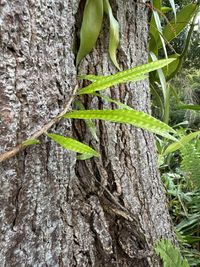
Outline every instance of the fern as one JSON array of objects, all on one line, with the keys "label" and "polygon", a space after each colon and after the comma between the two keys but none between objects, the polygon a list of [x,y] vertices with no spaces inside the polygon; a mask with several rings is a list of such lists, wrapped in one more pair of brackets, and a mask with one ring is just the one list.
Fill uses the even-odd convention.
[{"label": "fern", "polygon": [[184,147],[181,150],[181,154],[182,158],[181,167],[189,176],[194,184],[196,188],[200,189],[200,149],[198,149],[195,145],[195,143],[191,143],[189,144],[188,144]]},{"label": "fern", "polygon": [[163,267],[190,267],[186,259],[183,259],[180,252],[177,248],[172,245],[171,241],[167,240],[161,240],[157,242],[156,241],[155,248],[156,254],[159,255],[163,262]]}]

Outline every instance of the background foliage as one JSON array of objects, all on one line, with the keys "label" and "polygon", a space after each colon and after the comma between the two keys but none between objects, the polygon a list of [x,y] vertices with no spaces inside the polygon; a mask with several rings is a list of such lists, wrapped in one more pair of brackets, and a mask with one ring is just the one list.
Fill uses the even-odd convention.
[{"label": "background foliage", "polygon": [[[200,166],[200,142],[199,138],[200,118],[200,35],[199,26],[194,18],[196,13],[194,12],[181,32],[169,43],[165,45],[168,47],[157,50],[158,59],[166,56],[165,48],[169,57],[176,55],[181,59],[174,72],[168,79],[164,72],[164,78],[155,73],[151,75],[152,101],[154,115],[168,123],[172,127],[182,136],[181,140],[182,144],[178,143],[171,144],[171,142],[164,139],[157,138],[157,149],[159,156],[159,163],[162,179],[168,199],[168,206],[176,231],[182,255],[187,258],[188,264],[180,261],[175,264],[167,257],[168,253],[176,259],[178,254],[172,248],[172,244],[161,241],[156,246],[156,250],[163,260],[164,266],[200,266]],[[182,1],[176,0],[174,2],[177,14],[193,3],[186,0]],[[168,13],[164,13],[169,21],[173,19],[174,15],[172,8]],[[160,21],[163,26],[168,22],[159,14]],[[162,5],[170,7],[170,1],[162,1]],[[167,97],[162,92],[168,87],[169,91]],[[161,1],[151,1],[158,5]],[[198,7],[197,1],[193,1]],[[181,19],[185,22],[185,16]],[[196,15],[199,17],[197,8]]]}]

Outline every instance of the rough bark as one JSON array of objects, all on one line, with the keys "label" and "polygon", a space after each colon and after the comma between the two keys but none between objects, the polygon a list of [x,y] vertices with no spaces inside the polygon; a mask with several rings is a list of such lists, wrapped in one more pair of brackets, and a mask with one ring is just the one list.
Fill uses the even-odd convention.
[{"label": "rough bark", "polygon": [[[45,137],[40,138],[41,144],[28,148],[13,158],[1,164],[0,169],[1,176],[0,201],[0,266],[65,266],[122,266],[153,267],[161,266],[152,249],[153,242],[157,239],[163,237],[173,238],[171,226],[159,177],[157,170],[153,136],[146,131],[125,125],[96,122],[99,143],[93,140],[83,122],[75,121],[72,126],[70,121],[65,120],[54,126],[51,131],[68,136],[73,135],[97,149],[101,154],[101,159],[93,159],[82,162],[76,161],[74,153],[63,150]],[[77,0],[36,0],[16,1],[0,1],[1,26],[0,47],[1,51],[0,110],[1,117],[0,134],[0,153],[6,151],[28,137],[61,111],[71,95],[76,82],[76,72],[72,50],[75,37],[75,29],[80,26],[81,7],[84,3]],[[147,61],[147,11],[144,4],[133,1],[114,0],[110,3],[120,24],[121,34],[118,56],[121,67],[125,69]],[[79,67],[79,73],[108,74],[116,71],[110,62],[107,53],[108,24],[106,20],[101,35],[96,47]],[[122,85],[107,91],[109,95],[139,110],[150,112],[149,104],[150,98],[147,80],[134,84]],[[88,108],[107,108],[111,106],[98,98],[91,99],[86,97],[82,100]]]}]

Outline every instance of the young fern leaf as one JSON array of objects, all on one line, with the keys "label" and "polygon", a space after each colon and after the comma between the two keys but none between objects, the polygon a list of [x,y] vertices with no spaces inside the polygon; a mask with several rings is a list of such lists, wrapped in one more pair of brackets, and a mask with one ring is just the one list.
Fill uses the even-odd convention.
[{"label": "young fern leaf", "polygon": [[177,139],[173,137],[169,132],[176,133],[173,129],[164,123],[143,112],[134,110],[125,110],[119,109],[121,110],[92,110],[78,111],[74,111],[67,113],[63,116],[64,118],[91,119],[98,119],[112,122],[125,123],[133,125],[137,127],[142,128],[149,131],[167,138],[178,141],[177,140]]},{"label": "young fern leaf", "polygon": [[119,26],[118,21],[114,18],[110,4],[108,0],[104,0],[104,10],[107,15],[108,15],[110,23],[109,34],[109,54],[112,61],[116,68],[117,68],[120,70],[119,64],[118,63],[116,57],[117,48],[119,43]]},{"label": "young fern leaf", "polygon": [[85,158],[89,158],[93,156],[98,157],[99,157],[99,155],[95,150],[88,146],[76,140],[69,138],[65,137],[55,134],[47,134],[47,136],[53,140],[65,149],[69,150],[85,155]]},{"label": "young fern leaf", "polygon": [[101,0],[87,0],[85,6],[84,10],[82,23],[80,33],[80,47],[77,56],[76,60],[76,64],[77,66],[80,62],[92,49],[94,47],[99,35],[101,28],[103,17],[103,1]]},{"label": "young fern leaf", "polygon": [[145,78],[144,74],[156,70],[165,66],[169,64],[175,60],[175,59],[171,58],[169,59],[164,59],[152,62],[145,64],[123,71],[117,73],[112,75],[106,76],[103,78],[85,87],[78,91],[77,95],[88,94],[90,94],[94,92],[107,89],[107,88],[117,84],[124,83],[131,81],[136,81],[141,80]]},{"label": "young fern leaf", "polygon": [[[182,148],[181,149],[181,159],[182,157],[181,165],[181,169],[185,172],[186,172],[192,182],[197,190],[199,190],[200,186],[200,167],[199,169],[200,163],[200,149],[193,143],[189,143],[191,144],[187,144]],[[183,226],[180,221],[179,228],[179,229],[183,228]],[[199,218],[200,216],[200,211],[198,208]],[[197,226],[198,228],[198,224],[197,222]]]},{"label": "young fern leaf", "polygon": [[163,262],[163,267],[190,267],[186,259],[182,259],[182,257],[178,248],[174,247],[171,242],[172,241],[166,240],[161,240],[157,242],[156,241],[155,248],[156,254],[159,255]]}]

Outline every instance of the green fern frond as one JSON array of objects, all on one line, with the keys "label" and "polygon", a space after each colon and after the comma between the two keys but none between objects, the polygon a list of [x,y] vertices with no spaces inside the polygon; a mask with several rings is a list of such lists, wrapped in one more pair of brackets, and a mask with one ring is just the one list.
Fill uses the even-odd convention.
[{"label": "green fern frond", "polygon": [[189,143],[191,144],[188,144],[184,147],[181,150],[181,154],[182,158],[181,167],[189,176],[197,189],[199,189],[200,187],[200,152],[196,147],[194,143]]},{"label": "green fern frond", "polygon": [[177,248],[172,245],[171,241],[167,240],[161,240],[157,242],[156,241],[155,248],[156,254],[159,255],[163,262],[163,267],[190,267],[186,259],[183,259],[180,252]]}]

